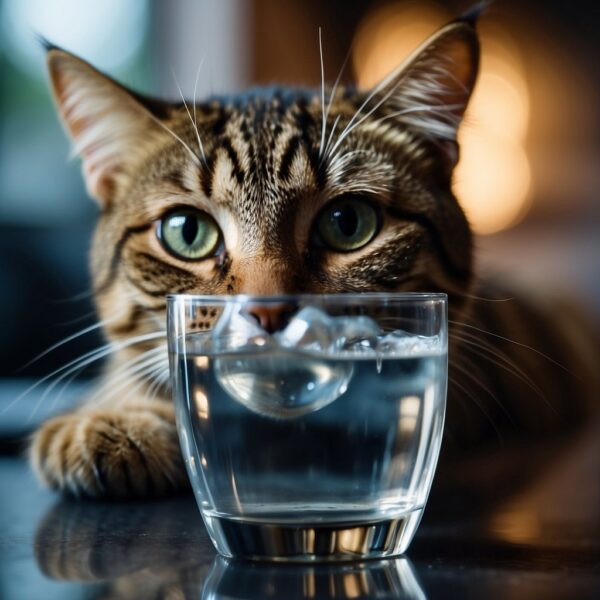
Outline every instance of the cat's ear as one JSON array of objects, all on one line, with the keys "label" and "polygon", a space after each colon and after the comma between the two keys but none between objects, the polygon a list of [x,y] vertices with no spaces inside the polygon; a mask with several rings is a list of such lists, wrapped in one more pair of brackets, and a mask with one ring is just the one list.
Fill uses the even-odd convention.
[{"label": "cat's ear", "polygon": [[475,85],[479,66],[479,43],[475,25],[479,12],[474,12],[448,24],[428,39],[399,67],[378,84],[371,92],[385,110],[386,119],[392,119],[435,141],[444,151],[451,168],[457,161],[456,136]]},{"label": "cat's ear", "polygon": [[103,205],[110,203],[129,166],[137,159],[142,146],[141,142],[161,133],[157,117],[142,103],[138,97],[81,59],[61,49],[48,47],[47,62],[53,94],[63,122],[73,141],[73,151],[82,157],[84,178],[88,192]]}]

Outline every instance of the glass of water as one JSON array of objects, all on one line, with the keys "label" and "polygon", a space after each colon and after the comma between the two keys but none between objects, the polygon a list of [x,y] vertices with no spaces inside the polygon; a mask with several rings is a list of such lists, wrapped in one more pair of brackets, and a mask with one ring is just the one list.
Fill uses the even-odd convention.
[{"label": "glass of water", "polygon": [[263,297],[177,295],[168,297],[168,327],[171,377],[181,447],[194,492],[209,533],[218,551],[224,556],[285,561],[348,560],[392,556],[406,551],[420,520],[432,482],[442,438],[447,386],[447,299],[444,294],[384,293]]}]

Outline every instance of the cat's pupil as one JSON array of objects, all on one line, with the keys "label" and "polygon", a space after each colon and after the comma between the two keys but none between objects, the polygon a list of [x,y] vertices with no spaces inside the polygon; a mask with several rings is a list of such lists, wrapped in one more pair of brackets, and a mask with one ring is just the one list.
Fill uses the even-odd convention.
[{"label": "cat's pupil", "polygon": [[334,212],[332,216],[342,234],[347,237],[352,237],[356,232],[358,228],[358,216],[356,211],[350,207],[344,207],[346,208],[339,209]]},{"label": "cat's pupil", "polygon": [[189,216],[185,218],[184,223],[182,227],[182,236],[186,244],[192,245],[196,238],[198,233],[198,222],[196,218]]}]

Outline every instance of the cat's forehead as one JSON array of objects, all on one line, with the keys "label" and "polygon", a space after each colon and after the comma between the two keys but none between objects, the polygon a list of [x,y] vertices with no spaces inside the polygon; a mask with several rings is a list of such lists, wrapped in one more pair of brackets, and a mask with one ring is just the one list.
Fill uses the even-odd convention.
[{"label": "cat's forehead", "polygon": [[[205,115],[207,143],[218,143],[223,133],[234,136],[238,133],[248,145],[260,146],[267,140],[284,132],[295,129],[302,134],[304,144],[321,142],[322,127],[339,115],[340,118],[349,117],[354,113],[361,96],[355,89],[339,86],[333,96],[326,95],[324,111],[322,92],[314,89],[272,86],[251,88],[241,93],[214,97],[197,105],[196,109]],[[270,146],[262,150],[272,151],[274,147]]]},{"label": "cat's forehead", "polygon": [[305,105],[318,98],[318,92],[312,89],[277,86],[269,86],[265,87],[252,87],[238,93],[227,95],[217,95],[209,98],[200,104],[211,107],[218,106],[237,110],[241,113],[247,112],[252,113],[257,107],[263,109],[270,109],[277,112],[284,111],[296,105]]},{"label": "cat's forehead", "polygon": [[256,88],[239,95],[215,98],[195,107],[191,119],[185,106],[180,109],[177,131],[190,147],[198,148],[202,156],[197,165],[189,153],[180,154],[181,162],[185,162],[188,183],[195,172],[203,195],[218,203],[245,206],[244,199],[249,199],[257,205],[263,205],[269,197],[271,208],[277,198],[290,195],[293,189],[312,188],[319,182],[319,145],[321,122],[320,106],[317,95],[313,91],[278,88]]},{"label": "cat's forehead", "polygon": [[209,144],[217,144],[223,135],[245,134],[244,141],[248,144],[259,144],[262,140],[261,135],[271,135],[274,130],[280,134],[282,125],[295,126],[308,130],[315,124],[318,111],[318,98],[315,93],[305,90],[295,91],[272,87],[274,88],[254,88],[236,95],[216,97],[196,107],[205,114],[204,125],[200,125]]},{"label": "cat's forehead", "polygon": [[226,206],[239,222],[254,232],[281,231],[281,224],[290,205],[317,193],[322,186],[318,144],[320,123],[318,98],[315,93],[307,90],[289,90],[278,88],[251,89],[243,94],[212,101],[214,112],[199,132],[205,141],[206,162],[200,168],[199,182],[202,193],[213,202]]}]

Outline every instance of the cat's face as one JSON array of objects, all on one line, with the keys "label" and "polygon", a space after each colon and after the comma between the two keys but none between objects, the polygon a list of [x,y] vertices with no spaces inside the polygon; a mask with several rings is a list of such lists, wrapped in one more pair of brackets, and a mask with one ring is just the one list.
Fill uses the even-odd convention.
[{"label": "cat's face", "polygon": [[188,105],[151,101],[126,90],[74,56],[56,48],[49,51],[49,65],[56,101],[83,163],[88,191],[99,200],[102,210],[92,250],[92,271],[98,305],[113,339],[153,329],[164,316],[165,294],[174,293],[269,295],[300,292],[325,293],[368,291],[444,291],[461,296],[471,280],[471,238],[468,224],[449,188],[456,157],[456,134],[476,78],[479,44],[472,24],[458,20],[434,35],[410,60],[369,93],[339,88],[321,95],[321,91],[269,90]]}]

